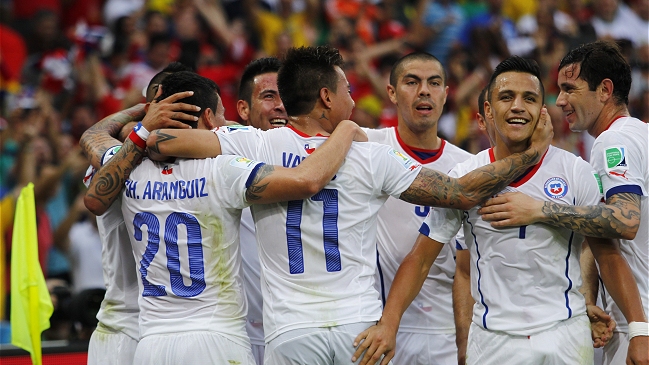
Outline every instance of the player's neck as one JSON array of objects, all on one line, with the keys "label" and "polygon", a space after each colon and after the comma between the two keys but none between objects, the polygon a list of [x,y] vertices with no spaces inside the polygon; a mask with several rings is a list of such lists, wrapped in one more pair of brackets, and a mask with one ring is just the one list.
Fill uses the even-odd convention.
[{"label": "player's neck", "polygon": [[515,153],[524,152],[529,146],[529,141],[519,143],[507,145],[507,144],[501,142],[501,143],[496,142],[496,144],[493,148],[493,151],[495,160],[500,160],[505,158]]},{"label": "player's neck", "polygon": [[620,105],[610,104],[610,106],[604,107],[601,112],[597,119],[593,125],[588,131],[590,135],[596,138],[602,133],[607,130],[613,121],[620,117],[625,117],[630,115],[627,108],[625,104]]},{"label": "player's neck", "polygon": [[288,116],[288,122],[292,127],[301,132],[310,136],[314,136],[318,134],[323,135],[330,135],[330,133],[324,128],[323,124],[330,125],[329,120],[325,117],[323,113],[318,114],[316,109],[310,113],[305,115],[295,116]]},{"label": "player's neck", "polygon": [[441,139],[437,135],[437,129],[436,127],[420,132],[411,130],[405,123],[398,123],[397,130],[400,138],[407,146],[427,150],[435,150],[441,148]]}]

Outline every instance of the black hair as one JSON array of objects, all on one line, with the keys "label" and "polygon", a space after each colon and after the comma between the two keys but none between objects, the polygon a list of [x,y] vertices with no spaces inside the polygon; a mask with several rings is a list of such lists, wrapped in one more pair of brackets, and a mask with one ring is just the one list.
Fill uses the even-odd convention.
[{"label": "black hair", "polygon": [[249,105],[251,103],[254,78],[259,75],[270,73],[277,73],[281,67],[282,64],[280,60],[274,57],[265,57],[253,61],[247,65],[241,77],[240,84],[238,91],[238,99],[246,101]]},{"label": "black hair", "polygon": [[488,98],[488,87],[484,87],[481,91],[478,98],[478,111],[480,115],[485,119],[484,103]]},{"label": "black hair", "polygon": [[147,87],[145,96],[148,103],[149,102],[154,99],[155,95],[157,92],[158,87],[165,78],[171,74],[182,71],[193,71],[190,67],[178,62],[172,62],[161,71],[152,77]]},{"label": "black hair", "polygon": [[489,101],[493,94],[493,90],[496,78],[500,75],[506,72],[518,72],[531,74],[537,78],[540,87],[542,100],[543,101],[545,92],[543,84],[541,80],[540,72],[540,68],[537,62],[531,59],[522,58],[522,57],[514,55],[509,57],[500,63],[495,69],[488,84],[488,94],[487,96]]},{"label": "black hair", "polygon": [[[192,96],[176,101],[195,105],[200,107],[201,111],[185,111],[183,112],[198,117],[207,109],[212,109],[215,113],[218,103],[218,87],[215,82],[190,71],[179,71],[164,78],[160,84],[162,88],[162,93],[158,99],[161,100],[179,92],[190,91],[195,92]],[[191,121],[183,120],[183,122],[189,125],[193,128],[197,128],[198,121]]]},{"label": "black hair", "polygon": [[342,57],[336,48],[326,46],[310,47],[290,48],[287,53],[283,64],[278,73],[278,90],[288,116],[304,115],[312,111],[319,96],[320,90],[325,87],[335,93],[337,92],[337,83],[339,79],[335,67],[342,67],[344,63]]},{"label": "black hair", "polygon": [[408,62],[417,60],[424,61],[432,61],[437,62],[440,66],[442,70],[442,79],[444,86],[446,81],[446,73],[442,64],[436,57],[431,54],[424,52],[415,52],[409,54],[402,57],[394,64],[390,73],[389,83],[394,87],[397,85],[399,76],[404,72],[405,64]]},{"label": "black hair", "polygon": [[620,48],[616,43],[608,41],[597,41],[590,43],[584,44],[570,51],[560,62],[558,69],[560,70],[569,65],[574,64],[580,64],[580,68],[578,77],[587,82],[590,91],[594,91],[601,82],[606,78],[610,79],[614,85],[613,94],[616,104],[624,104],[628,105],[629,101],[628,97],[631,86],[632,79],[630,66],[622,54]]}]

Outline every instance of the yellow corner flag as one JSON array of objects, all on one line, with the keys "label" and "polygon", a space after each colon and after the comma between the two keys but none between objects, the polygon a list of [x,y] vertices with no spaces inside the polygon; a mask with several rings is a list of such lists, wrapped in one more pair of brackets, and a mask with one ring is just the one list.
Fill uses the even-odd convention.
[{"label": "yellow corner flag", "polygon": [[38,249],[36,219],[33,184],[29,183],[21,192],[16,207],[12,243],[11,266],[11,309],[10,313],[11,335],[11,343],[30,352],[33,365],[42,365],[41,340],[41,333],[50,326],[49,320],[53,312],[53,307],[38,258]]}]

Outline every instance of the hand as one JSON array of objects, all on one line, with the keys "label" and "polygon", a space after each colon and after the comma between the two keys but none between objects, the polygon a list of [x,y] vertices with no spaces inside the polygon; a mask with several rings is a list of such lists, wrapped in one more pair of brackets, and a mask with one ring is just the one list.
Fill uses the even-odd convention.
[{"label": "hand", "polygon": [[534,149],[539,155],[538,157],[540,161],[541,156],[545,153],[551,143],[553,139],[553,129],[552,122],[547,110],[547,106],[543,106],[541,110],[541,114],[532,136],[531,139],[530,149]]},{"label": "hand", "polygon": [[627,355],[626,364],[631,365],[645,365],[649,364],[649,336],[636,336],[630,340]]},{"label": "hand", "polygon": [[389,328],[380,321],[376,325],[372,326],[361,333],[354,339],[354,345],[357,349],[352,358],[353,363],[365,352],[365,354],[358,365],[375,364],[380,360],[382,355],[385,355],[379,365],[387,365],[394,356],[396,343],[396,330]]},{"label": "hand", "polygon": [[170,96],[160,101],[156,101],[162,92],[162,87],[159,87],[156,94],[155,100],[148,104],[146,115],[142,121],[142,125],[150,132],[162,128],[190,128],[190,126],[182,122],[182,120],[193,121],[197,121],[198,118],[189,114],[183,113],[183,111],[199,111],[200,107],[194,105],[183,103],[175,103],[176,101],[192,96],[194,91],[189,91],[177,93]]},{"label": "hand", "polygon": [[350,120],[343,120],[338,124],[337,128],[341,126],[343,126],[343,128],[349,128],[353,131],[349,132],[354,134],[354,136],[353,140],[357,142],[367,142],[368,138],[366,134],[361,127],[360,127],[354,122]]},{"label": "hand", "polygon": [[496,228],[520,226],[532,224],[541,221],[543,216],[542,209],[544,203],[520,192],[515,192],[511,193],[505,193],[489,199],[482,206],[478,211],[484,221],[491,221],[492,227]]},{"label": "hand", "polygon": [[616,325],[615,321],[606,313],[602,309],[595,305],[587,305],[587,314],[591,324],[591,333],[593,341],[593,348],[599,348],[605,346],[611,338]]}]

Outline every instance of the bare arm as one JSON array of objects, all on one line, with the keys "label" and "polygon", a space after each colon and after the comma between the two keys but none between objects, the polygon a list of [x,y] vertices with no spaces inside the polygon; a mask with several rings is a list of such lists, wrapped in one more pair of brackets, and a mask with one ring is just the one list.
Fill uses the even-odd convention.
[{"label": "bare arm", "polygon": [[207,130],[189,130],[167,129],[161,129],[152,132],[147,141],[147,148],[154,153],[164,156],[171,156],[183,158],[206,158],[215,157],[221,154],[221,149],[219,140],[214,132]]},{"label": "bare arm", "polygon": [[540,222],[544,222],[559,227],[563,227],[587,236],[597,237],[633,239],[637,232],[641,218],[640,196],[633,193],[623,193],[615,194],[609,197],[605,205],[581,206],[574,206],[559,204],[547,201],[538,201],[518,193],[507,193],[489,200],[479,212],[485,220],[492,221],[491,225],[495,227],[518,226]]},{"label": "bare arm", "polygon": [[475,302],[471,294],[470,263],[470,254],[468,250],[458,250],[456,256],[456,270],[453,285],[453,308],[456,331],[456,343],[458,350],[458,365],[465,365],[469,328],[471,323],[473,307]]},{"label": "bare arm", "polygon": [[609,315],[596,305],[599,282],[598,278],[599,276],[597,268],[595,264],[595,260],[588,244],[588,239],[582,244],[582,252],[580,258],[580,265],[583,284],[579,291],[584,295],[587,309],[587,314],[591,323],[591,334],[594,348],[599,348],[605,345],[610,339],[615,328],[616,324],[614,320]]},{"label": "bare arm", "polygon": [[364,352],[360,365],[375,364],[384,355],[380,365],[386,365],[395,354],[396,336],[402,316],[405,311],[418,294],[434,262],[444,245],[420,233],[414,245],[402,262],[398,269],[391,287],[382,316],[378,323],[359,334],[353,342],[357,349],[353,356],[352,361],[359,359]]},{"label": "bare arm", "polygon": [[320,191],[323,187],[329,183],[342,164],[354,140],[366,138],[365,134],[353,121],[345,120],[340,123],[329,138],[309,156],[295,168],[286,168],[270,165],[265,165],[260,168],[246,194],[246,198],[250,203],[264,204],[282,201],[297,200],[308,198]]}]

